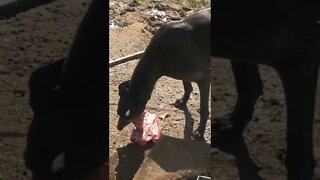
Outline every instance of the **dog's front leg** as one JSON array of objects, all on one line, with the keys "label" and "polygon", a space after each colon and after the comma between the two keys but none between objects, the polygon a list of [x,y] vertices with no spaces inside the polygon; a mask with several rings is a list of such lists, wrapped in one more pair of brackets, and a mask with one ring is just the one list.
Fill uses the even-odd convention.
[{"label": "dog's front leg", "polygon": [[314,114],[315,96],[317,81],[318,68],[319,64],[318,60],[307,59],[300,56],[300,60],[294,59],[296,60],[287,61],[283,67],[277,68],[282,81],[286,93],[287,113],[287,153],[285,163],[288,173],[288,180],[311,180],[315,164],[313,152],[313,120]]},{"label": "dog's front leg", "polygon": [[203,141],[204,139],[204,134],[206,127],[207,120],[209,115],[209,100],[210,78],[209,74],[206,78],[198,82],[197,83],[200,93],[200,123],[198,127],[195,131],[192,136],[192,139],[196,140],[200,140]]}]

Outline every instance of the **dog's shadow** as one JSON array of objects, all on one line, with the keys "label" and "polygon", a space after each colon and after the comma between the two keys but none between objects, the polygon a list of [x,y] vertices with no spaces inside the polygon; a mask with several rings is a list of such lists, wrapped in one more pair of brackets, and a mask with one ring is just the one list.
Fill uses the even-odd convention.
[{"label": "dog's shadow", "polygon": [[[190,163],[193,160],[188,157],[195,157],[192,155],[197,154],[198,149],[206,149],[205,154],[209,155],[209,144],[192,141],[190,141],[193,132],[194,120],[187,106],[183,106],[178,108],[184,112],[185,117],[185,121],[184,138],[180,139],[167,136],[162,134],[155,146],[152,142],[148,142],[145,146],[140,146],[136,144],[131,143],[124,147],[117,149],[117,154],[119,162],[115,170],[116,172],[116,180],[128,179],[132,179],[140,168],[145,158],[145,151],[152,149],[151,150],[149,157],[157,162],[164,170],[171,172],[177,171],[178,170],[190,168]],[[183,157],[168,160],[169,156],[165,155],[170,154],[182,155]],[[172,162],[177,159],[181,160],[186,162],[172,163],[168,164],[168,161]],[[192,149],[197,149],[193,153]],[[172,148],[164,148],[170,146]],[[190,148],[191,145],[195,148]],[[178,154],[177,152],[181,150]]]},{"label": "dog's shadow", "polygon": [[227,142],[221,146],[216,147],[222,151],[226,153],[234,155],[239,174],[239,176],[240,180],[263,180],[259,174],[258,171],[259,173],[260,168],[254,163],[249,154],[249,151],[244,139],[243,136],[239,137],[238,137],[236,141],[229,144],[226,144],[229,142]]},{"label": "dog's shadow", "polygon": [[[206,143],[198,142],[175,138],[168,136],[162,134],[159,140],[154,144],[152,142],[148,142],[145,146],[140,146],[136,144],[128,144],[127,146],[123,147],[117,149],[117,155],[119,162],[115,169],[116,175],[117,180],[129,179],[133,179],[133,178],[139,170],[142,171],[151,165],[155,165],[159,166],[167,172],[174,172],[182,170],[205,167],[210,163],[210,145]],[[143,164],[145,158],[152,160],[153,164],[149,161],[145,164]],[[150,151],[149,153],[145,153],[145,151]]]},{"label": "dog's shadow", "polygon": [[185,116],[185,124],[184,135],[184,139],[189,140],[190,140],[193,132],[194,120],[192,117],[192,115],[189,110],[187,106],[183,106],[179,107],[176,107],[179,109],[183,111]]},{"label": "dog's shadow", "polygon": [[152,149],[148,156],[164,170],[167,172],[176,172],[180,170],[195,169],[199,169],[208,167],[210,162],[210,144],[202,142],[182,139],[172,137],[163,135]]},{"label": "dog's shadow", "polygon": [[154,144],[152,142],[148,142],[145,146],[140,146],[136,144],[131,143],[126,146],[121,148],[117,148],[117,153],[119,161],[118,165],[115,170],[116,172],[116,179],[119,180],[128,179],[132,179],[140,167],[145,157],[145,151],[152,148]]},{"label": "dog's shadow", "polygon": [[15,132],[0,132],[0,137],[7,138],[5,137],[16,138],[26,137],[26,134],[25,133]]},{"label": "dog's shadow", "polygon": [[3,18],[9,18],[14,16],[17,14],[39,6],[50,3],[51,2],[55,0],[18,0],[7,4],[0,6],[0,19]]}]

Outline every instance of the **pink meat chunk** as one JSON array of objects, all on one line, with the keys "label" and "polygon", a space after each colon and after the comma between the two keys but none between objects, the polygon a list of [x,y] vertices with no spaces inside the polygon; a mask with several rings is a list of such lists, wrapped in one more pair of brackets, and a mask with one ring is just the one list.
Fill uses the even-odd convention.
[{"label": "pink meat chunk", "polygon": [[134,142],[132,143],[137,143],[141,146],[145,145],[148,141],[152,140],[154,142],[160,138],[160,123],[157,115],[155,114],[150,113],[145,110],[141,115],[132,121],[135,127],[130,138],[130,141]]}]

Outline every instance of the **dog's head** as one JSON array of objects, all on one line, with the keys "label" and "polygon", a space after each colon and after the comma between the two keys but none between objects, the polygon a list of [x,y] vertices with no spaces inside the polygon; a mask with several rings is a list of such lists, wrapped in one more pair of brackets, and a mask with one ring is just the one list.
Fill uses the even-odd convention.
[{"label": "dog's head", "polygon": [[140,103],[134,96],[135,93],[130,92],[129,86],[130,82],[131,81],[125,81],[120,84],[118,88],[120,99],[119,98],[117,113],[119,116],[117,127],[118,130],[121,130],[129,124],[133,119],[137,117],[143,113],[145,107],[145,103]]}]

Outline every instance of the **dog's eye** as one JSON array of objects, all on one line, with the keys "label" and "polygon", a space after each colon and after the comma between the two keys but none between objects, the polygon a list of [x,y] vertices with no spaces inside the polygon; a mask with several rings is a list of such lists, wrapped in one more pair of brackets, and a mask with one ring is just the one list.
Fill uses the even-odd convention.
[{"label": "dog's eye", "polygon": [[129,93],[129,89],[119,89],[119,93],[118,93],[120,97],[127,97]]},{"label": "dog's eye", "polygon": [[130,116],[130,109],[126,111],[125,116],[128,117]]},{"label": "dog's eye", "polygon": [[129,81],[126,81],[122,83],[118,86],[119,94],[120,96],[124,96],[124,95],[128,94],[129,90]]}]

